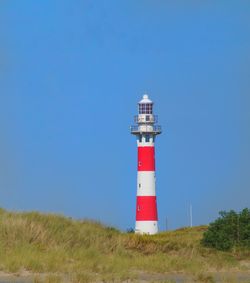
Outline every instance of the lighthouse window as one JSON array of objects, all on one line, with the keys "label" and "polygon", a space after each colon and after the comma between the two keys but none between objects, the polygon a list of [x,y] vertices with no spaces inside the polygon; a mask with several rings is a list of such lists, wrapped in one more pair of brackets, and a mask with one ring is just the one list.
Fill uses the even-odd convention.
[{"label": "lighthouse window", "polygon": [[144,104],[139,104],[139,114],[145,114],[146,110],[146,105]]},{"label": "lighthouse window", "polygon": [[146,114],[152,114],[152,104],[147,104],[145,105],[146,107]]},{"label": "lighthouse window", "polygon": [[149,104],[139,104],[139,114],[152,114],[152,104],[151,104],[147,103]]},{"label": "lighthouse window", "polygon": [[150,142],[150,135],[146,135],[145,138],[145,142]]},{"label": "lighthouse window", "polygon": [[146,104],[146,114],[152,114],[152,104]]}]

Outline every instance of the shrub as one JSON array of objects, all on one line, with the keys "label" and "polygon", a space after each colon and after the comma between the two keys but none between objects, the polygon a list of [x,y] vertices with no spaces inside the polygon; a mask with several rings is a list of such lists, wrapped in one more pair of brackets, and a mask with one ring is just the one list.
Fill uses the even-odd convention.
[{"label": "shrub", "polygon": [[128,233],[134,233],[135,232],[133,228],[131,228],[133,227],[129,228],[125,231]]},{"label": "shrub", "polygon": [[208,230],[204,233],[203,238],[201,242],[204,246],[216,248],[216,249],[226,251],[230,250],[234,247],[246,247],[250,248],[250,210],[245,208],[239,214],[232,210],[228,212],[223,211],[219,213],[220,217],[208,226]]}]

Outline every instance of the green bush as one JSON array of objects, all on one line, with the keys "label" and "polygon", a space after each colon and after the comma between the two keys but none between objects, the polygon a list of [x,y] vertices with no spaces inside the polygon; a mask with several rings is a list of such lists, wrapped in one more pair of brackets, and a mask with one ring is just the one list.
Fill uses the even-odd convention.
[{"label": "green bush", "polygon": [[204,246],[216,248],[216,249],[226,251],[230,250],[234,247],[246,247],[250,248],[250,210],[245,207],[239,214],[232,210],[228,212],[223,211],[219,213],[220,217],[208,226],[208,230],[204,233],[203,238],[201,242]]}]

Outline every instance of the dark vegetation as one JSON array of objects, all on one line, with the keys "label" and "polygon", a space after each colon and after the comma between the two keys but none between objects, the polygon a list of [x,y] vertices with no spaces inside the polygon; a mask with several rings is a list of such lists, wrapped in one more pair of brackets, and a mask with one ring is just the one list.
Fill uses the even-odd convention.
[{"label": "dark vegetation", "polygon": [[232,210],[228,212],[224,211],[220,212],[220,217],[215,221],[209,225],[208,230],[204,234],[204,236],[201,242],[204,246],[219,249],[217,250],[228,251],[234,249],[243,249],[245,248],[250,249],[250,210],[245,208],[239,214]]}]

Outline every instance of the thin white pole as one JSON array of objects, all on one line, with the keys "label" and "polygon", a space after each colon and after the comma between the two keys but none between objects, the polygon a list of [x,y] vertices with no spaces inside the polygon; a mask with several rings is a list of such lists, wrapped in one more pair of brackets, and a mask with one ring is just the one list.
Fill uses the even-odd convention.
[{"label": "thin white pole", "polygon": [[190,204],[190,227],[193,227],[193,216],[192,213],[193,215],[192,208],[192,204]]}]

